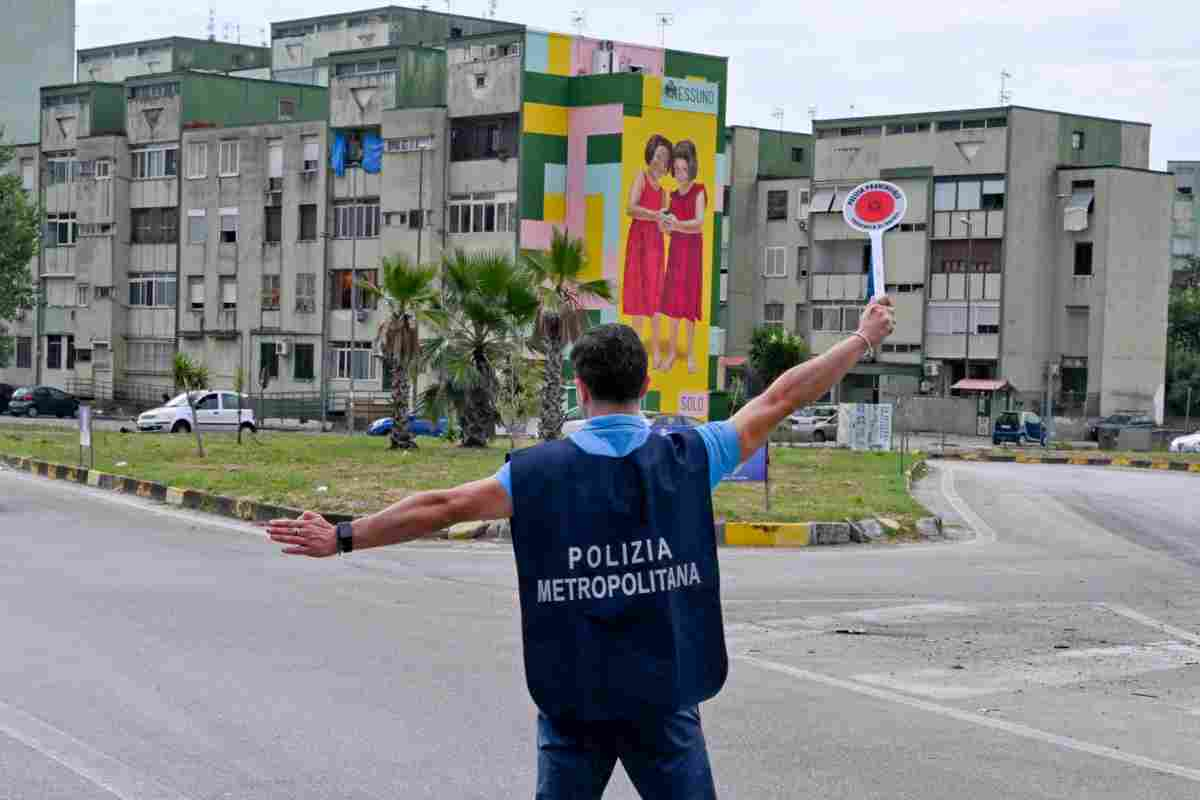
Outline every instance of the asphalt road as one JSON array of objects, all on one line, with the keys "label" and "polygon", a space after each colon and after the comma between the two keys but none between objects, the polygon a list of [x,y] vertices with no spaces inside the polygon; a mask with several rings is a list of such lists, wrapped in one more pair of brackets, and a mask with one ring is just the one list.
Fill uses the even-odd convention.
[{"label": "asphalt road", "polygon": [[[246,526],[10,472],[0,472],[0,799],[136,800],[531,797],[534,777],[534,710],[524,689],[511,552],[501,545],[428,543],[317,561],[281,556],[261,534]],[[956,541],[911,546],[789,551],[722,551],[721,562],[732,669],[725,691],[701,710],[722,798],[993,800],[1000,798],[1193,798],[1200,794],[1200,542],[1197,476],[1050,466],[963,464],[933,474],[921,494],[947,513]],[[619,768],[606,798],[635,797]]]}]

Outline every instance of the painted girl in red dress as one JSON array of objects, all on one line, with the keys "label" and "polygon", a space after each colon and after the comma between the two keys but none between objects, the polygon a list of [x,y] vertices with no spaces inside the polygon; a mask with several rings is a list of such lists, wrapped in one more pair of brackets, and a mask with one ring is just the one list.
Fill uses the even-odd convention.
[{"label": "painted girl in red dress", "polygon": [[661,135],[652,135],[645,147],[646,169],[635,178],[630,191],[627,213],[632,219],[628,234],[622,285],[622,312],[630,317],[630,324],[645,339],[647,335],[646,326],[650,323],[649,346],[656,368],[660,361],[657,318],[665,261],[665,249],[662,227],[667,196],[659,181],[668,171],[672,147],[671,142]]},{"label": "painted girl in red dress", "polygon": [[686,350],[689,375],[696,372],[694,345],[695,328],[702,316],[703,264],[703,229],[707,199],[705,187],[696,181],[698,170],[697,148],[693,142],[686,140],[676,143],[672,153],[673,174],[679,187],[671,193],[669,211],[664,220],[670,235],[670,246],[660,308],[661,313],[674,321],[670,338],[668,356],[661,369],[666,372],[672,368],[677,356],[681,321],[686,321],[687,331]]}]

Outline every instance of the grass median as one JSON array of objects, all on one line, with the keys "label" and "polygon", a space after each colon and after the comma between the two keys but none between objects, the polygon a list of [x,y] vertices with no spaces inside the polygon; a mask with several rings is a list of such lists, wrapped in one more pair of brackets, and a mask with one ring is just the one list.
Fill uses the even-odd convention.
[{"label": "grass median", "polygon": [[[389,451],[384,438],[327,434],[261,433],[238,445],[234,434],[205,434],[206,458],[197,457],[193,436],[132,434],[93,431],[96,470],[224,495],[315,510],[367,514],[421,490],[445,488],[493,474],[503,463],[509,440],[496,440],[488,449],[466,449],[424,436],[417,451]],[[823,448],[771,450],[771,511],[765,511],[763,484],[723,484],[713,496],[717,517],[739,521],[834,521],[876,515],[891,516],[907,528],[926,512],[907,493],[895,454],[854,453]],[[76,464],[79,456],[77,432],[27,427],[0,427],[0,454],[31,457],[55,463]]]}]

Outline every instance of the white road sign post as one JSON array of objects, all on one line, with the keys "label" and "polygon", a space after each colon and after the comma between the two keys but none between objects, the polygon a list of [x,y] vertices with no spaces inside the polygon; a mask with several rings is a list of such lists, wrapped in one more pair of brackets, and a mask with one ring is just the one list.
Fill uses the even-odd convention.
[{"label": "white road sign post", "polygon": [[905,193],[897,186],[887,181],[869,181],[858,186],[847,195],[843,210],[843,218],[851,228],[869,234],[871,245],[871,285],[869,294],[872,301],[886,294],[886,284],[884,266],[883,233],[900,223],[906,211],[907,203]]}]

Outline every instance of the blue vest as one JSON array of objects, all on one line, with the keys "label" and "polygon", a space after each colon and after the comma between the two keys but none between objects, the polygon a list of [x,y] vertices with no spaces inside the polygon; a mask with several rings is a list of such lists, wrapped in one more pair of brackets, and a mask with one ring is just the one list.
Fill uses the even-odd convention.
[{"label": "blue vest", "polygon": [[512,535],[518,573],[527,684],[536,705],[549,717],[587,721],[641,718],[695,705],[716,695],[729,672],[719,596],[719,573],[706,448],[698,433],[682,432],[667,436],[651,435],[643,446],[620,458],[589,454],[569,440],[548,443],[511,454],[513,508]]}]

